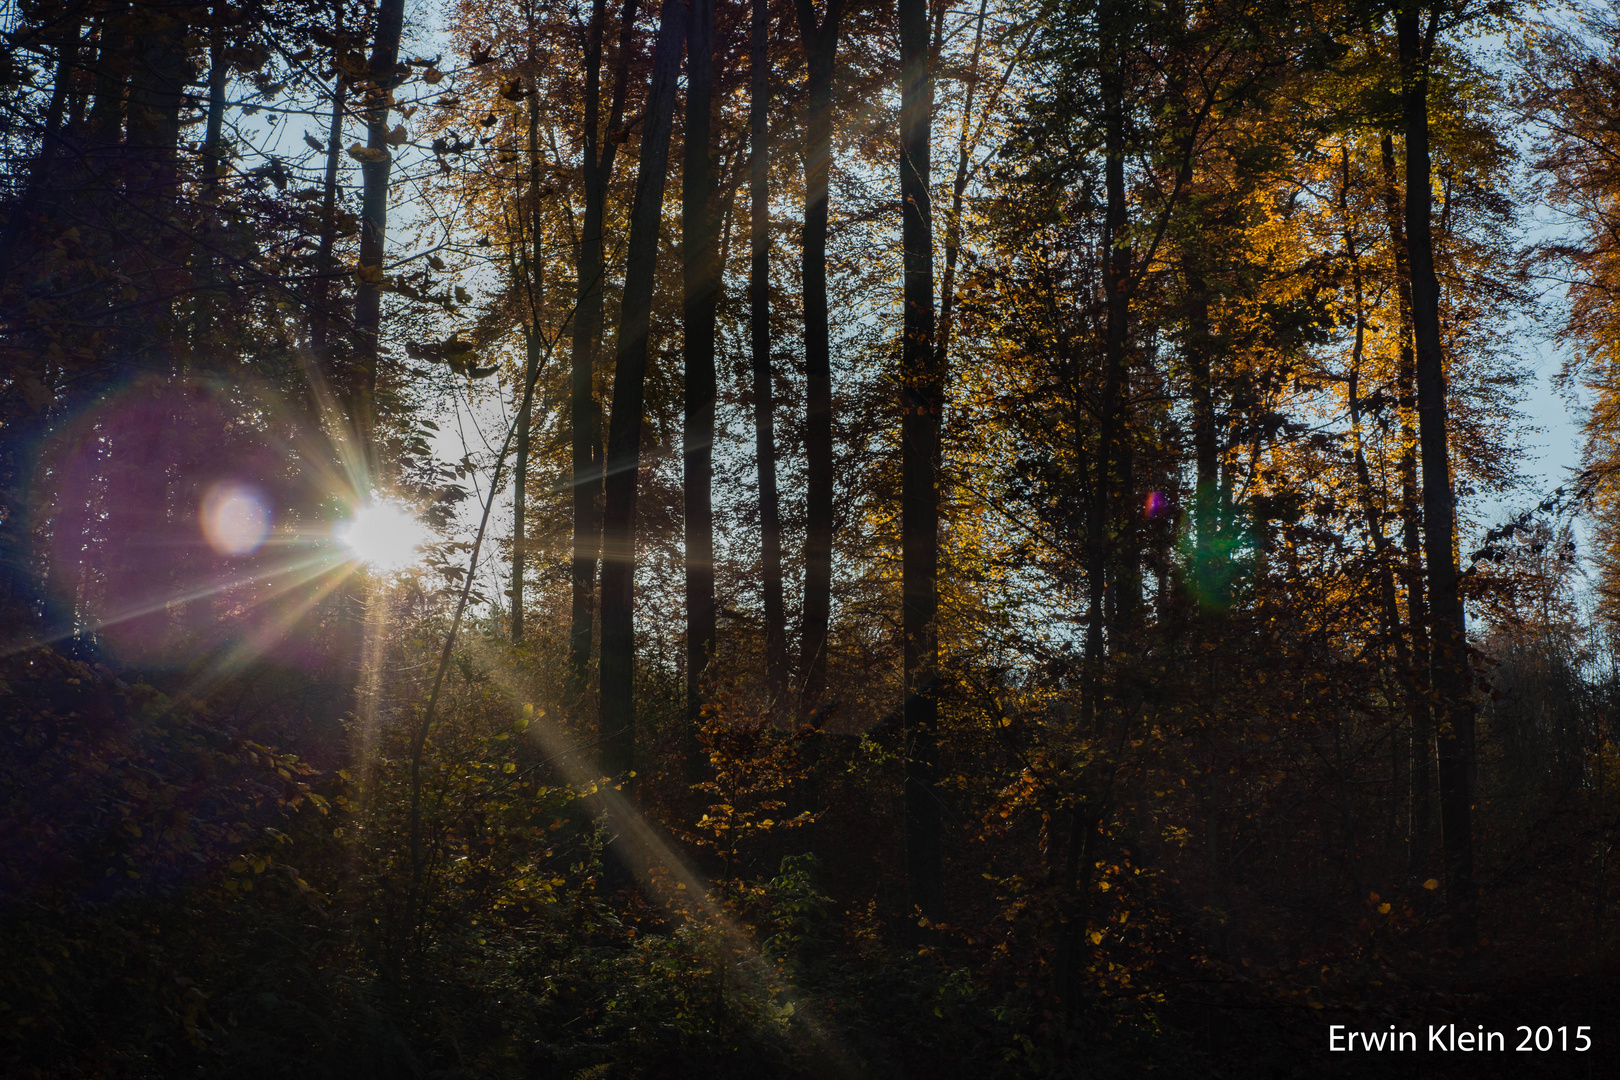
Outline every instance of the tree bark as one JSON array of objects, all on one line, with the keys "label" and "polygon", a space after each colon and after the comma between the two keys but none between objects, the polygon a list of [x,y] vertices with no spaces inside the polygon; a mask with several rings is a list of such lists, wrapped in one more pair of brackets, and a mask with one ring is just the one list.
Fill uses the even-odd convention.
[{"label": "tree bark", "polygon": [[193,68],[184,44],[185,25],[167,12],[148,13],[148,24],[135,38],[133,50],[135,63],[129,87],[126,141],[132,155],[148,164],[149,188],[161,198],[172,197],[180,127],[180,111],[186,96],[183,88],[192,81]]},{"label": "tree bark", "polygon": [[570,577],[572,591],[568,695],[571,707],[578,708],[586,692],[590,661],[597,562],[602,542],[602,407],[594,388],[595,354],[602,333],[605,262],[603,236],[606,199],[618,145],[612,135],[620,122],[628,87],[628,66],[637,0],[625,0],[620,22],[621,36],[606,128],[610,137],[602,141],[600,109],[602,59],[607,0],[594,0],[585,56],[584,183],[585,209],[577,258],[577,295],[572,335],[570,414],[573,476],[572,505],[574,528]]},{"label": "tree bark", "polygon": [[769,165],[768,120],[770,101],[768,41],[769,0],[753,0],[750,45],[750,243],[751,253],[749,291],[752,376],[756,432],[756,460],[762,552],[762,596],[764,612],[767,683],[774,702],[780,703],[789,681],[782,563],[781,531],[774,422],[774,395],[769,314],[769,224],[768,183]]},{"label": "tree bark", "polygon": [[[514,644],[522,644],[524,639],[524,580],[526,553],[526,490],[530,445],[530,417],[534,388],[538,375],[544,296],[544,271],[540,208],[540,158],[538,142],[539,111],[537,86],[531,79],[528,98],[528,149],[530,172],[530,206],[528,300],[530,319],[525,333],[526,349],[525,375],[518,418],[514,482],[511,588],[512,603],[511,636]],[[535,26],[529,27],[531,46],[534,40]]]},{"label": "tree bark", "polygon": [[1225,559],[1220,536],[1222,529],[1220,459],[1212,365],[1214,343],[1209,320],[1209,291],[1195,256],[1188,254],[1184,259],[1184,274],[1188,295],[1188,323],[1185,347],[1191,385],[1195,480],[1193,520],[1197,540],[1193,556],[1193,589],[1202,609],[1223,613],[1229,605]]},{"label": "tree bark", "polygon": [[333,255],[337,232],[336,204],[338,189],[338,178],[348,86],[346,75],[340,73],[334,83],[322,191],[321,227],[315,263],[316,275],[310,294],[310,332],[311,350],[323,376],[331,377],[331,358],[329,349],[331,319],[330,296],[335,270]]},{"label": "tree bark", "polygon": [[203,149],[204,181],[211,186],[217,185],[223,163],[222,147],[223,119],[226,104],[225,94],[229,66],[224,56],[224,45],[217,42],[210,46],[209,97]]},{"label": "tree bark", "polygon": [[1433,728],[1426,673],[1428,651],[1427,614],[1421,544],[1421,515],[1416,470],[1417,435],[1414,418],[1415,358],[1412,344],[1411,287],[1401,196],[1398,188],[1392,137],[1386,133],[1381,141],[1380,159],[1384,182],[1384,200],[1396,270],[1401,339],[1397,370],[1401,432],[1401,451],[1397,466],[1401,485],[1400,513],[1405,564],[1407,652],[1411,659],[1407,672],[1412,734],[1409,780],[1408,867],[1413,874],[1421,873],[1428,862],[1432,788]]},{"label": "tree bark", "polygon": [[91,142],[107,147],[117,143],[125,109],[125,96],[131,64],[129,27],[131,5],[123,0],[116,0],[99,19],[99,42],[89,123]]},{"label": "tree bark", "polygon": [[365,95],[368,132],[366,160],[362,160],[362,207],[358,281],[354,324],[356,357],[359,366],[351,392],[352,419],[369,468],[375,473],[377,467],[375,435],[381,305],[391,151],[387,139],[392,91],[398,84],[398,59],[403,17],[403,0],[380,0]]},{"label": "tree bark", "polygon": [[683,0],[664,0],[653,62],[627,246],[625,288],[616,346],[614,389],[607,447],[602,562],[600,705],[601,763],[606,774],[625,775],[634,765],[634,603],[636,498],[651,306],[654,289],[662,204],[666,178],[676,85],[688,10]]},{"label": "tree bark", "polygon": [[940,805],[936,791],[939,696],[937,614],[939,504],[937,474],[943,394],[942,356],[935,349],[932,216],[930,195],[933,80],[930,68],[928,0],[900,0],[898,8],[901,61],[901,141],[899,166],[902,207],[903,286],[903,336],[901,354],[902,430],[902,622],[905,682],[903,710],[905,787],[904,796],[907,892],[911,906],[929,920],[938,921],[944,909]]},{"label": "tree bark", "polygon": [[1472,849],[1470,764],[1474,742],[1474,708],[1470,696],[1470,673],[1454,543],[1455,521],[1448,448],[1447,390],[1439,313],[1439,285],[1433,262],[1427,75],[1436,20],[1432,11],[1426,32],[1420,30],[1419,7],[1412,3],[1396,17],[1406,138],[1406,227],[1410,268],[1423,491],[1424,547],[1428,571],[1431,626],[1430,678],[1439,712],[1438,748],[1441,822],[1448,935],[1453,945],[1471,946],[1477,939]]},{"label": "tree bark", "polygon": [[832,83],[843,0],[829,0],[822,20],[817,23],[812,0],[796,0],[796,12],[807,63],[808,107],[804,151],[805,203],[801,234],[803,310],[807,408],[806,419],[807,524],[804,551],[805,573],[801,630],[800,694],[802,711],[812,710],[825,693],[831,598],[831,557],[833,526],[833,468],[830,337],[826,266],[831,148]]},{"label": "tree bark", "polygon": [[689,774],[699,771],[701,747],[695,735],[701,718],[703,676],[715,648],[716,634],[712,469],[716,398],[715,341],[718,291],[717,238],[714,226],[711,142],[715,0],[692,0],[687,49],[687,97],[682,189],[682,219],[684,368],[683,499],[685,542],[687,761]]}]

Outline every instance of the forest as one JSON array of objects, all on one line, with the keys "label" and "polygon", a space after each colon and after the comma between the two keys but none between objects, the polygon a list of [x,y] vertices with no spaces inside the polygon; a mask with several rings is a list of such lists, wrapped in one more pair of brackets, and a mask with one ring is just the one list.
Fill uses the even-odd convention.
[{"label": "forest", "polygon": [[[1586,0],[2,0],[0,16],[0,1075],[22,1078],[794,1078],[1600,1076],[1620,1063],[1620,911],[1620,470],[1620,6]],[[1542,466],[1547,409],[1569,416],[1580,442]]]}]

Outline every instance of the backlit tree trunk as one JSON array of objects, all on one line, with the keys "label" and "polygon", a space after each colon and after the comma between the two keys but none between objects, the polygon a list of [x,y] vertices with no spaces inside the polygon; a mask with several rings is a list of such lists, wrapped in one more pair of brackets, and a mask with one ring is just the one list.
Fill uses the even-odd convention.
[{"label": "backlit tree trunk", "polygon": [[614,388],[607,449],[602,564],[602,635],[600,677],[600,731],[602,768],[609,774],[628,774],[634,763],[634,604],[636,499],[650,318],[676,86],[688,10],[683,0],[664,0],[646,109],[627,249],[625,287],[617,340]]},{"label": "backlit tree trunk", "polygon": [[380,0],[365,97],[368,134],[365,158],[362,162],[362,197],[361,236],[355,322],[356,359],[359,367],[350,390],[352,419],[369,467],[376,471],[375,431],[382,287],[389,182],[392,156],[387,137],[392,91],[398,83],[397,70],[403,18],[403,0]]},{"label": "backlit tree trunk", "polygon": [[780,703],[788,678],[779,496],[777,483],[774,396],[769,309],[768,117],[770,102],[768,43],[769,0],[753,0],[750,45],[750,269],[749,292],[751,362],[755,417],[755,443],[762,553],[762,595],[764,612],[767,679],[772,698]]},{"label": "backlit tree trunk", "polygon": [[697,769],[700,747],[695,736],[701,713],[703,676],[715,646],[716,631],[713,510],[711,497],[716,387],[715,362],[716,311],[718,288],[717,241],[713,218],[713,181],[710,143],[713,78],[714,0],[692,0],[687,51],[687,91],[682,200],[682,249],[684,276],[684,422],[683,455],[685,548],[687,751],[689,771]]},{"label": "backlit tree trunk", "polygon": [[1472,799],[1469,764],[1473,753],[1475,719],[1455,549],[1455,521],[1449,461],[1447,395],[1439,313],[1439,283],[1435,272],[1432,245],[1427,71],[1432,52],[1435,18],[1432,12],[1426,29],[1420,28],[1419,8],[1414,4],[1398,13],[1397,24],[1406,138],[1406,227],[1410,263],[1423,494],[1425,560],[1427,564],[1431,623],[1430,679],[1439,712],[1437,736],[1445,895],[1452,945],[1472,945],[1477,937],[1472,858]]},{"label": "backlit tree trunk", "polygon": [[935,790],[939,708],[937,596],[939,513],[937,475],[943,390],[942,355],[935,348],[932,215],[930,206],[932,82],[927,0],[899,0],[902,95],[900,165],[903,265],[903,338],[901,356],[902,432],[902,590],[905,685],[904,710],[906,877],[909,903],[931,921],[939,919],[943,908],[940,804]]},{"label": "backlit tree trunk", "polygon": [[826,266],[831,148],[832,82],[843,0],[828,0],[823,20],[817,21],[812,0],[797,0],[796,11],[807,64],[808,108],[804,151],[805,201],[801,235],[803,307],[807,405],[806,418],[807,524],[804,551],[805,570],[801,634],[801,706],[813,709],[825,692],[831,597],[831,557],[833,526],[833,466],[830,337]]}]

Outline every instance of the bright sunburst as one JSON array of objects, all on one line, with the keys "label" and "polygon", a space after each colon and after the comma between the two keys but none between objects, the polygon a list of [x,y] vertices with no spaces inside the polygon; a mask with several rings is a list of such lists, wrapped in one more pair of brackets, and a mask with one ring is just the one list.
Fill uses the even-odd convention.
[{"label": "bright sunburst", "polygon": [[356,558],[377,570],[391,572],[403,570],[420,560],[420,550],[430,539],[428,529],[408,509],[396,503],[384,500],[374,500],[359,506],[350,520],[340,523],[334,530],[334,535],[351,550]]}]

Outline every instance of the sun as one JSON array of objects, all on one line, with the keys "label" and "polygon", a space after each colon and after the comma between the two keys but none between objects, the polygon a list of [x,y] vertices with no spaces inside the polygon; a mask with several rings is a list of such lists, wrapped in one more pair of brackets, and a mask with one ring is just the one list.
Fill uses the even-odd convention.
[{"label": "sun", "polygon": [[375,499],[357,508],[350,520],[339,523],[334,529],[334,536],[349,548],[358,560],[379,571],[394,572],[406,569],[419,561],[421,548],[430,540],[429,530],[406,508],[391,501]]}]

